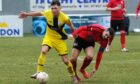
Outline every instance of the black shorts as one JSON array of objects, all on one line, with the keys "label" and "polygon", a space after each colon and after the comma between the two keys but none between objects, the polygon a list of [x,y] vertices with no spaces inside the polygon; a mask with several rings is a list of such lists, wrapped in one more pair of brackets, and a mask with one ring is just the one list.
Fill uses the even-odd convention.
[{"label": "black shorts", "polygon": [[116,31],[125,30],[125,27],[124,20],[111,20],[111,28],[113,28],[116,33]]},{"label": "black shorts", "polygon": [[83,48],[85,50],[87,48],[91,46],[94,47],[95,46],[95,42],[89,42],[79,37],[77,37],[74,42],[73,47],[74,48],[78,49],[80,52]]}]

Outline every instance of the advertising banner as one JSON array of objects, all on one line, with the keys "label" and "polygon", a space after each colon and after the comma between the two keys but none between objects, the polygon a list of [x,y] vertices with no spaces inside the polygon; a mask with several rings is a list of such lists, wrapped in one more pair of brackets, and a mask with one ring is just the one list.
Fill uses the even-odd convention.
[{"label": "advertising banner", "polygon": [[6,15],[4,16],[0,16],[0,37],[23,37],[23,20],[19,19],[18,16],[10,16]]},{"label": "advertising banner", "polygon": [[[62,6],[62,10],[67,11],[84,11],[82,10],[87,11],[88,11],[91,10],[89,11],[96,10],[105,10],[106,6],[109,1],[110,0],[60,0]],[[33,11],[39,11],[44,10],[50,8],[50,3],[53,1],[51,0],[30,0],[30,10]]]},{"label": "advertising banner", "polygon": [[[76,16],[72,15],[74,16],[70,16],[71,20],[74,25],[74,29],[75,27],[76,29],[81,26],[85,25],[94,24],[99,24],[105,27],[105,28],[109,28],[110,26],[110,16],[108,15],[97,15],[99,16],[95,15],[90,15],[84,16],[86,15],[81,16],[75,15]],[[33,34],[36,36],[43,36],[45,34],[46,30],[47,21],[46,20],[44,17],[34,17],[33,20]],[[64,26],[66,32],[69,34],[71,34],[70,28],[66,25],[65,24],[65,28]]]}]

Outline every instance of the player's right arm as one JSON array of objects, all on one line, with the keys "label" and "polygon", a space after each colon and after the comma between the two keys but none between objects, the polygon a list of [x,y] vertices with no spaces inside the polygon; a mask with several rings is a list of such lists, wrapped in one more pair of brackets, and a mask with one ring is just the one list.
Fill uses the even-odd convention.
[{"label": "player's right arm", "polygon": [[33,16],[31,17],[38,16],[43,16],[42,12],[22,12],[24,11],[20,12],[19,17],[20,18],[27,18],[29,16]]},{"label": "player's right arm", "polygon": [[103,40],[100,44],[100,47],[98,52],[97,55],[95,67],[93,70],[93,73],[95,73],[98,69],[103,55],[103,53],[107,45],[108,41],[106,39],[104,42]]}]

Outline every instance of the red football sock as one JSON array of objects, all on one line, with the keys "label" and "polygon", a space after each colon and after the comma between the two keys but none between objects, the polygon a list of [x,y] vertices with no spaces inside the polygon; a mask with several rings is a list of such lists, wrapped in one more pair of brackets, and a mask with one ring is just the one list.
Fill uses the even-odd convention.
[{"label": "red football sock", "polygon": [[120,39],[121,41],[122,49],[125,48],[125,40],[126,40],[125,36],[125,32],[126,31],[122,30],[120,32]]},{"label": "red football sock", "polygon": [[82,65],[81,70],[85,69],[91,62],[93,58],[91,57],[85,57],[84,61]]}]

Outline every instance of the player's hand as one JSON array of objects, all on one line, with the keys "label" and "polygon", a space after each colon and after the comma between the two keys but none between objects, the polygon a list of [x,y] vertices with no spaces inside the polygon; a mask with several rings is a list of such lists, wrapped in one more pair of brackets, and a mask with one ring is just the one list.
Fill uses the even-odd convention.
[{"label": "player's hand", "polygon": [[120,5],[119,3],[116,8],[116,10],[120,10],[122,7],[121,3]]},{"label": "player's hand", "polygon": [[110,11],[110,8],[106,8],[106,11]]},{"label": "player's hand", "polygon": [[96,71],[95,67],[90,75],[91,78],[94,74],[95,74],[97,70]]},{"label": "player's hand", "polygon": [[26,18],[27,18],[27,13],[22,11],[21,13],[20,11],[19,18],[23,19]]}]

